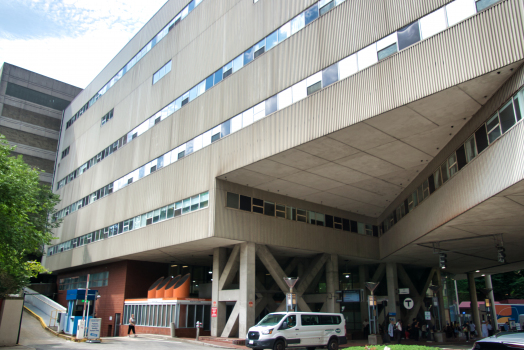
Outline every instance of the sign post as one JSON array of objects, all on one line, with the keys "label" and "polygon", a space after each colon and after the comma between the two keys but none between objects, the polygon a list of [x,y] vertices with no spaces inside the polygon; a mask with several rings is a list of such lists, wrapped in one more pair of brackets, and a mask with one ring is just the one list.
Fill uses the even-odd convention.
[{"label": "sign post", "polygon": [[89,323],[87,335],[87,342],[92,343],[100,343],[101,318],[92,318]]}]

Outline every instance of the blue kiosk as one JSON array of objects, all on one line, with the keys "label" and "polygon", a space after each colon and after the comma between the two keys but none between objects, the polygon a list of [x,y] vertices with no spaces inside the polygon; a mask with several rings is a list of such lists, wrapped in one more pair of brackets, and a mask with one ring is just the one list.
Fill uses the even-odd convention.
[{"label": "blue kiosk", "polygon": [[[82,319],[84,307],[84,303],[86,294],[86,289],[73,289],[71,290],[67,290],[66,299],[68,301],[67,316],[67,323],[66,321],[64,332],[71,335],[76,335],[77,331],[78,321]],[[96,298],[97,290],[93,290],[89,289],[88,292],[87,301],[86,301],[89,306],[89,313],[86,317],[86,327],[88,327],[90,317],[93,318],[94,310],[94,305]],[[86,312],[87,310],[87,304],[86,306]]]}]

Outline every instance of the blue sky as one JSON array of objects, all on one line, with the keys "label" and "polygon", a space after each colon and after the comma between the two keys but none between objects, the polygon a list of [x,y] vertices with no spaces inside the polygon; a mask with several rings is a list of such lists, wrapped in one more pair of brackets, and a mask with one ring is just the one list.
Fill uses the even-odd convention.
[{"label": "blue sky", "polygon": [[162,6],[167,0],[0,0],[0,64],[7,62],[65,82],[82,88],[86,87],[95,77],[138,31]]}]

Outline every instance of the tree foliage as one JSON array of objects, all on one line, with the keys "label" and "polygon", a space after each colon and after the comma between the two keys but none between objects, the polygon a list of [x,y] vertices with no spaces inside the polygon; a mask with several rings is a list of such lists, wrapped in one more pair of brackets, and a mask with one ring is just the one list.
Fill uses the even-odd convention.
[{"label": "tree foliage", "polygon": [[55,207],[59,201],[59,196],[52,193],[49,187],[40,184],[39,175],[41,171],[32,169],[22,160],[22,156],[10,157],[9,153],[15,148],[9,146],[4,136],[0,134],[0,299],[9,294],[17,293],[20,289],[29,283],[29,279],[47,270],[37,261],[28,261],[27,256],[31,254],[37,254],[41,251],[44,244],[49,244],[53,238],[50,230],[59,226],[60,222],[50,223],[47,215],[54,213]]},{"label": "tree foliage", "polygon": [[[498,301],[508,299],[524,299],[524,270],[519,270],[493,275],[491,275],[495,301]],[[460,280],[456,282],[460,301],[470,301],[469,289],[467,280]],[[480,289],[485,288],[485,282],[484,277],[475,278],[475,283],[477,291],[478,300],[484,300],[484,296],[480,291]]]}]

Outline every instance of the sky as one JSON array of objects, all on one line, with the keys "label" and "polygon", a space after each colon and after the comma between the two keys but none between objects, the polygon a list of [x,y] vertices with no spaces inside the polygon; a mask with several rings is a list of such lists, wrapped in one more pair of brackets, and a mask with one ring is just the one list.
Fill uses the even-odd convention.
[{"label": "sky", "polygon": [[84,89],[95,77],[125,45],[164,4],[167,0],[0,0],[0,65],[6,62],[70,84]]}]

